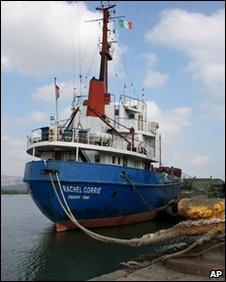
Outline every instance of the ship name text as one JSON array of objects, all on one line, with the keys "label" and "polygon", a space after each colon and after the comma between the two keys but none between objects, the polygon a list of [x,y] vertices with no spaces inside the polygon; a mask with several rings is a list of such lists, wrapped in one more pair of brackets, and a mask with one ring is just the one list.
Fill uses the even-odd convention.
[{"label": "ship name text", "polygon": [[86,187],[77,186],[63,185],[62,187],[64,192],[69,192],[81,194],[83,193],[86,194],[101,194],[101,189],[102,189],[101,187],[85,186]]}]

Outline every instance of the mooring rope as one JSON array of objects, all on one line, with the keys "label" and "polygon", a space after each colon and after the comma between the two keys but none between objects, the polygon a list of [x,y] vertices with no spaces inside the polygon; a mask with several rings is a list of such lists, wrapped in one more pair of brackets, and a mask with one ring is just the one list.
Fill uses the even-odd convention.
[{"label": "mooring rope", "polygon": [[[63,200],[66,206],[66,209],[64,206],[57,192],[53,179],[51,172],[49,172],[49,174],[54,191],[61,206],[68,217],[72,220],[75,225],[85,233],[91,237],[98,240],[108,243],[110,242],[111,240],[111,243],[123,244],[127,244],[127,240],[123,239],[112,238],[102,235],[98,234],[87,229],[80,224],[76,219],[72,213],[67,203],[62,190],[61,185],[59,181],[58,173],[56,171],[56,176],[57,180],[60,190]],[[110,238],[110,241],[109,240]]]},{"label": "mooring rope", "polygon": [[154,208],[147,203],[140,194],[135,186],[131,181],[128,176],[125,172],[121,172],[120,175],[122,177],[129,183],[134,190],[138,197],[149,210],[151,210],[155,209],[155,211],[159,211],[163,210],[172,203],[175,203],[175,199],[173,199],[170,201],[165,205],[158,208]]},{"label": "mooring rope", "polygon": [[196,228],[200,227],[204,228],[209,225],[213,225],[211,229],[216,233],[222,230],[222,226],[218,225],[225,222],[225,218],[215,218],[195,220],[189,220],[179,223],[171,228],[162,230],[152,233],[146,234],[139,238],[127,239],[122,239],[105,236],[94,232],[89,230],[80,224],[74,216],[71,211],[68,205],[63,192],[57,171],[54,171],[56,175],[57,182],[59,187],[64,204],[62,202],[57,192],[56,186],[55,186],[52,174],[53,171],[49,170],[49,174],[52,185],[54,189],[55,194],[61,206],[65,213],[77,227],[89,236],[97,240],[107,243],[112,243],[126,245],[136,247],[144,246],[147,245],[161,242],[170,239],[183,236],[184,235],[193,235],[202,234],[206,232],[206,230],[200,230]]}]

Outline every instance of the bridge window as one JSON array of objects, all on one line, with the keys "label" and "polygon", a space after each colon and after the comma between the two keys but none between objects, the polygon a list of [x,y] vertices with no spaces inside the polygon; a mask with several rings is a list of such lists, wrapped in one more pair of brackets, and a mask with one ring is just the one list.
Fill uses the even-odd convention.
[{"label": "bridge window", "polygon": [[115,164],[115,156],[113,156],[112,159],[112,163]]},{"label": "bridge window", "polygon": [[118,157],[118,163],[120,166],[121,161],[121,157]]},{"label": "bridge window", "polygon": [[54,154],[55,160],[61,160],[61,152],[59,151],[55,151]]},{"label": "bridge window", "polygon": [[95,162],[98,163],[100,162],[100,155],[98,154],[96,155],[95,156]]},{"label": "bridge window", "polygon": [[119,115],[119,109],[115,109],[115,115]]},{"label": "bridge window", "polygon": [[123,157],[123,166],[127,166],[128,161],[126,157]]},{"label": "bridge window", "polygon": [[145,168],[146,170],[150,170],[151,164],[150,162],[145,162]]},{"label": "bridge window", "polygon": [[133,114],[129,114],[129,119],[134,119],[135,117],[135,115]]}]

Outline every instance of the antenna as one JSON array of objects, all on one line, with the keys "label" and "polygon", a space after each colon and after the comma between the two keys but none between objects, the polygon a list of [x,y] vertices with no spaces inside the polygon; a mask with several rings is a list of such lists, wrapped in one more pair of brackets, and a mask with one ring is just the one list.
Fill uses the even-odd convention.
[{"label": "antenna", "polygon": [[161,156],[161,134],[159,134],[159,167],[163,166],[162,165]]},{"label": "antenna", "polygon": [[144,88],[142,88],[142,99],[141,99],[143,103],[144,101]]},{"label": "antenna", "polygon": [[72,106],[72,110],[75,109],[75,105],[76,93],[75,92],[76,88],[74,86],[73,91],[73,95]]},{"label": "antenna", "polygon": [[123,92],[124,95],[126,95],[127,89],[126,83],[124,83]]}]

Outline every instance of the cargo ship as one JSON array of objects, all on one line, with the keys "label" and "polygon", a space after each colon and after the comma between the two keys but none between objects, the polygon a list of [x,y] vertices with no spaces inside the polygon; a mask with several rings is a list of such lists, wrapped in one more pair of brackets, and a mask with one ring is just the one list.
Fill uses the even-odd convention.
[{"label": "cargo ship", "polygon": [[[181,170],[161,166],[159,153],[158,122],[147,120],[147,106],[143,98],[139,99],[124,93],[116,95],[111,94],[108,89],[108,63],[113,59],[111,48],[113,43],[109,41],[109,22],[112,18],[111,13],[116,5],[107,4],[96,8],[102,15],[102,38],[100,54],[100,70],[98,78],[92,77],[89,82],[89,88],[86,95],[77,96],[77,105],[72,103],[71,114],[65,122],[52,117],[48,126],[33,130],[27,138],[27,153],[36,159],[25,164],[24,180],[36,205],[47,218],[54,223],[57,232],[75,228],[75,224],[68,217],[59,201],[58,193],[60,184],[67,205],[71,212],[84,227],[100,227],[124,225],[151,220],[156,216],[158,210],[174,199],[179,193],[181,188],[180,184]],[[59,97],[59,88],[55,79],[55,89],[56,101]]]}]

